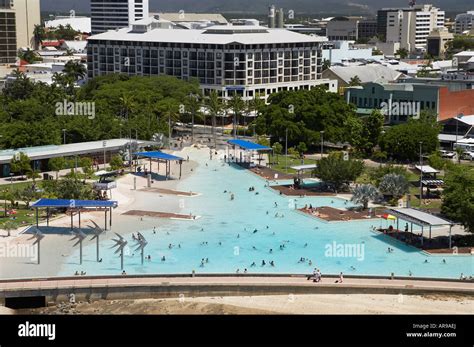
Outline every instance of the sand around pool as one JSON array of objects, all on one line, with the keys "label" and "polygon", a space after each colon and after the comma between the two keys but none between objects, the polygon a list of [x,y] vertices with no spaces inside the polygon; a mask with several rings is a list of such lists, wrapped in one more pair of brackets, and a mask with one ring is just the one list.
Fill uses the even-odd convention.
[{"label": "sand around pool", "polygon": [[425,295],[426,296],[410,295],[362,294],[317,294],[313,295],[287,295],[210,297],[167,299],[148,299],[97,301],[92,303],[80,302],[74,305],[63,303],[47,308],[20,311],[17,313],[48,314],[472,314],[474,310],[474,300],[472,296]]}]

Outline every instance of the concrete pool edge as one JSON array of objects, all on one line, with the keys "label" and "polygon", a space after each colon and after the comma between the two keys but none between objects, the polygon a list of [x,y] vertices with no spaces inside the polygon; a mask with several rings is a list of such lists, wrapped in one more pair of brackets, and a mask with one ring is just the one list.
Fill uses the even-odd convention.
[{"label": "concrete pool edge", "polygon": [[56,303],[62,301],[69,301],[70,294],[74,294],[76,301],[114,300],[121,299],[196,297],[211,296],[245,296],[307,294],[360,294],[425,295],[434,294],[474,296],[474,290],[473,281],[426,279],[390,279],[386,277],[354,278],[354,276],[346,276],[343,284],[335,283],[336,276],[324,276],[322,282],[318,283],[307,281],[305,275],[261,275],[257,276],[247,275],[238,276],[234,275],[198,275],[194,277],[190,275],[162,276],[130,276],[87,277],[79,278],[75,277],[0,281],[0,305],[5,305],[5,300],[9,298],[22,297],[45,297],[47,303]]}]

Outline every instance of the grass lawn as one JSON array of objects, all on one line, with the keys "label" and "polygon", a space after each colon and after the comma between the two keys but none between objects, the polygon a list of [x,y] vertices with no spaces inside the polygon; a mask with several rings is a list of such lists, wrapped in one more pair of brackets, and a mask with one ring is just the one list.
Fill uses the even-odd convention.
[{"label": "grass lawn", "polygon": [[4,206],[2,203],[0,213],[0,228],[3,228],[3,226],[7,221],[11,221],[16,225],[19,227],[23,225],[27,225],[35,223],[36,219],[35,218],[35,214],[33,210],[27,209],[20,205],[20,208],[16,209],[14,209],[18,212],[14,216],[10,216],[6,218],[4,214]]},{"label": "grass lawn", "polygon": [[[0,184],[0,200],[4,198],[5,192],[5,191],[10,192],[14,192],[25,189],[33,184],[32,182],[15,182],[17,183]],[[41,189],[42,187],[42,181],[38,180],[36,182],[36,187]]]},{"label": "grass lawn", "polygon": [[[270,161],[275,164],[271,164],[271,168],[282,173],[286,173],[286,159],[285,155],[280,155],[276,156],[270,156]],[[287,158],[288,169],[288,173],[292,174],[296,173],[296,170],[289,168],[292,166],[303,165],[302,160],[303,159],[293,157],[293,156],[288,155]],[[314,164],[318,161],[314,159],[305,159],[304,161],[304,165]]]}]

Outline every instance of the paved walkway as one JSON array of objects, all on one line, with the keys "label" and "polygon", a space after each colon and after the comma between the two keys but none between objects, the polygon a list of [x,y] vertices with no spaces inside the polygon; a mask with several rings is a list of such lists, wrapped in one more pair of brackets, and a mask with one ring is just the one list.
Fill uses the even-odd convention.
[{"label": "paved walkway", "polygon": [[448,281],[399,279],[345,278],[343,284],[335,283],[336,277],[324,277],[321,283],[314,283],[301,276],[293,276],[269,277],[245,276],[225,277],[214,276],[184,277],[148,277],[132,276],[95,278],[91,277],[79,278],[49,279],[0,281],[0,291],[67,289],[75,288],[124,287],[157,286],[178,286],[197,287],[202,286],[209,290],[210,285],[216,289],[222,286],[235,286],[237,290],[243,286],[262,287],[286,287],[289,291],[293,288],[318,287],[327,289],[332,288],[347,288],[358,289],[362,292],[366,289],[392,289],[407,290],[417,292],[423,291],[432,292],[454,292],[466,295],[474,295],[474,283],[470,281]]}]

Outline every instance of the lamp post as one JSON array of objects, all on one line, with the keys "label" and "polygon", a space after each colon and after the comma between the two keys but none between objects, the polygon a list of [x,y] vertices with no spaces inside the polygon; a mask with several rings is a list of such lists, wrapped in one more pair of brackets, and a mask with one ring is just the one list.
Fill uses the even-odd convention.
[{"label": "lamp post", "polygon": [[464,116],[464,114],[460,113],[462,114],[460,114],[455,117],[456,121],[456,144],[457,146],[458,138],[458,130],[459,120],[463,118]]},{"label": "lamp post", "polygon": [[324,135],[325,131],[320,131],[321,137],[321,160],[323,157],[323,149],[324,139]]},{"label": "lamp post", "polygon": [[63,135],[63,144],[66,144],[66,129],[62,129]]},{"label": "lamp post", "polygon": [[285,169],[287,173],[288,171],[288,128],[286,128],[285,131]]},{"label": "lamp post", "polygon": [[423,199],[423,186],[422,182],[423,178],[423,169],[422,152],[422,146],[423,142],[421,141],[419,142],[420,148],[420,154],[419,152],[420,158],[420,207],[421,207]]},{"label": "lamp post", "polygon": [[169,149],[170,151],[172,147],[171,146],[171,134],[172,136],[171,127],[171,112],[169,112],[168,127],[169,127],[168,132],[169,138],[168,143],[169,141]]},{"label": "lamp post", "polygon": [[106,151],[107,141],[103,141],[104,157],[104,171],[106,168]]}]

